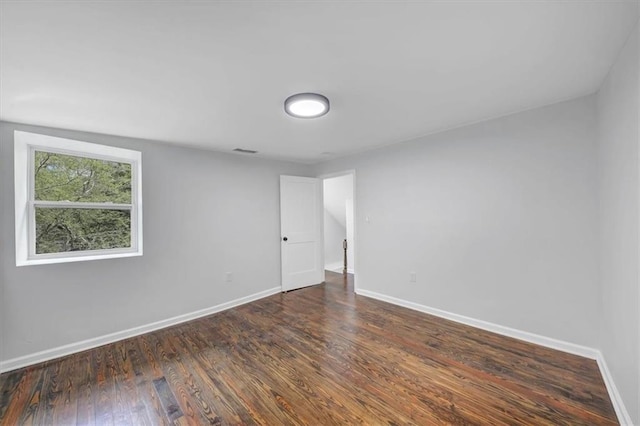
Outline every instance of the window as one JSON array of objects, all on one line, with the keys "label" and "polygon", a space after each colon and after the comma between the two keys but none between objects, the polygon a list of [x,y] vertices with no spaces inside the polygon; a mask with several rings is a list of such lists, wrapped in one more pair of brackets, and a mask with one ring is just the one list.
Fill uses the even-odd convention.
[{"label": "window", "polygon": [[31,133],[15,131],[15,198],[16,220],[16,266],[79,261],[142,255],[141,152]]}]

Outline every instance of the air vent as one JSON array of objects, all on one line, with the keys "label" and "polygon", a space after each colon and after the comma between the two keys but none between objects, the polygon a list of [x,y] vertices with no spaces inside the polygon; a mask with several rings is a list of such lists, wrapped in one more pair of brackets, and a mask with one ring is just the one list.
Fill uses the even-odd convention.
[{"label": "air vent", "polygon": [[258,152],[254,150],[253,150],[238,148],[237,148],[232,151],[242,153],[249,154],[255,154]]}]

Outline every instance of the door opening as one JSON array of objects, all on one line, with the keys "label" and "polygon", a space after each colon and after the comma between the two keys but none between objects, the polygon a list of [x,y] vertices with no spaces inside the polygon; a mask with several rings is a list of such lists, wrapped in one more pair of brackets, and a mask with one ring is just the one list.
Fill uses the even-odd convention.
[{"label": "door opening", "polygon": [[336,274],[342,274],[345,282],[353,282],[353,277],[355,273],[355,234],[354,229],[355,225],[354,214],[354,175],[351,171],[344,174],[328,176],[323,179],[323,205],[324,227],[324,259],[325,281],[340,281]]}]

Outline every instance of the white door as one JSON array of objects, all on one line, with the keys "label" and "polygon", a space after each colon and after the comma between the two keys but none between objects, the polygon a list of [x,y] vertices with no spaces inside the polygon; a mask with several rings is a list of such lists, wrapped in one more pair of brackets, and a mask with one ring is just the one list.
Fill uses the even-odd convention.
[{"label": "white door", "polygon": [[320,179],[292,176],[280,176],[281,235],[282,291],[288,291],[320,283],[324,280],[323,262],[322,207],[322,184]]}]

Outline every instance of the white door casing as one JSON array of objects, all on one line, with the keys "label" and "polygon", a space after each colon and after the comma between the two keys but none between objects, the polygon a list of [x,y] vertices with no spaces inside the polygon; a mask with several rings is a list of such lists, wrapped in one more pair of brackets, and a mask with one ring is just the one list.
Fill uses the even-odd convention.
[{"label": "white door casing", "polygon": [[320,179],[294,176],[280,176],[281,250],[282,276],[282,291],[288,291],[320,283],[324,281],[323,251],[322,181]]}]

